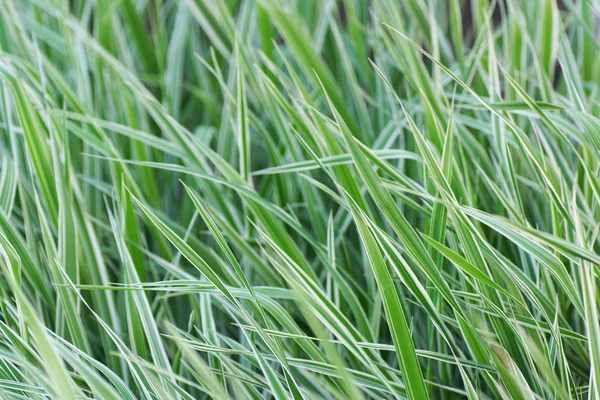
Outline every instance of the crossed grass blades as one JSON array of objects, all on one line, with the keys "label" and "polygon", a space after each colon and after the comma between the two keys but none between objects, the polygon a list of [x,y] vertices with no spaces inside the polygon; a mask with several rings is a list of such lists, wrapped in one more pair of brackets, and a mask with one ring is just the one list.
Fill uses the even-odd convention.
[{"label": "crossed grass blades", "polygon": [[405,0],[178,0],[0,0],[0,399],[198,399],[600,399],[600,333],[597,272],[600,265],[600,2],[596,0]]}]

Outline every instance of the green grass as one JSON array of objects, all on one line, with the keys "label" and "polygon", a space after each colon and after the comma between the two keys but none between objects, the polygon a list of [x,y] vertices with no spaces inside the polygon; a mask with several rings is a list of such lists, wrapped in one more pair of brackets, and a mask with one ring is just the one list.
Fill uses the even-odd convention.
[{"label": "green grass", "polygon": [[0,399],[426,399],[600,399],[600,323],[599,319],[600,215],[600,0],[295,0],[0,0]]}]

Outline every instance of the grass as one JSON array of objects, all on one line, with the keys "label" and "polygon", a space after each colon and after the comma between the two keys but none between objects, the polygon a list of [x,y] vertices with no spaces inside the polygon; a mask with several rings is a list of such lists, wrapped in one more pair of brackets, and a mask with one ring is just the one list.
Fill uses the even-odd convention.
[{"label": "grass", "polygon": [[596,0],[404,0],[246,0],[0,0],[0,399],[227,399],[458,399],[600,399],[600,335],[598,279],[600,257],[600,3]]}]

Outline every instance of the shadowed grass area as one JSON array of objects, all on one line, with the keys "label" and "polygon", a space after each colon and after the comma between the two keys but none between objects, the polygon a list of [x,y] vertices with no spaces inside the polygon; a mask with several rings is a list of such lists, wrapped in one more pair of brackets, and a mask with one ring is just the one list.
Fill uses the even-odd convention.
[{"label": "shadowed grass area", "polygon": [[599,0],[373,0],[0,0],[0,399],[463,399],[600,399],[600,333],[598,285],[600,258],[600,6]]}]

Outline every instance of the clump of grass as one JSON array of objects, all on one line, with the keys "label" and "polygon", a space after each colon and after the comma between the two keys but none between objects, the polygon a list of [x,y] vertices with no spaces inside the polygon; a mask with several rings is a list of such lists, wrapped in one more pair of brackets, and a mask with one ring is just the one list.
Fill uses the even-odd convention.
[{"label": "clump of grass", "polygon": [[0,0],[0,398],[193,399],[345,399],[390,398],[600,399],[600,327],[597,296],[600,240],[600,5],[599,1],[451,0],[296,0],[120,0]]}]

